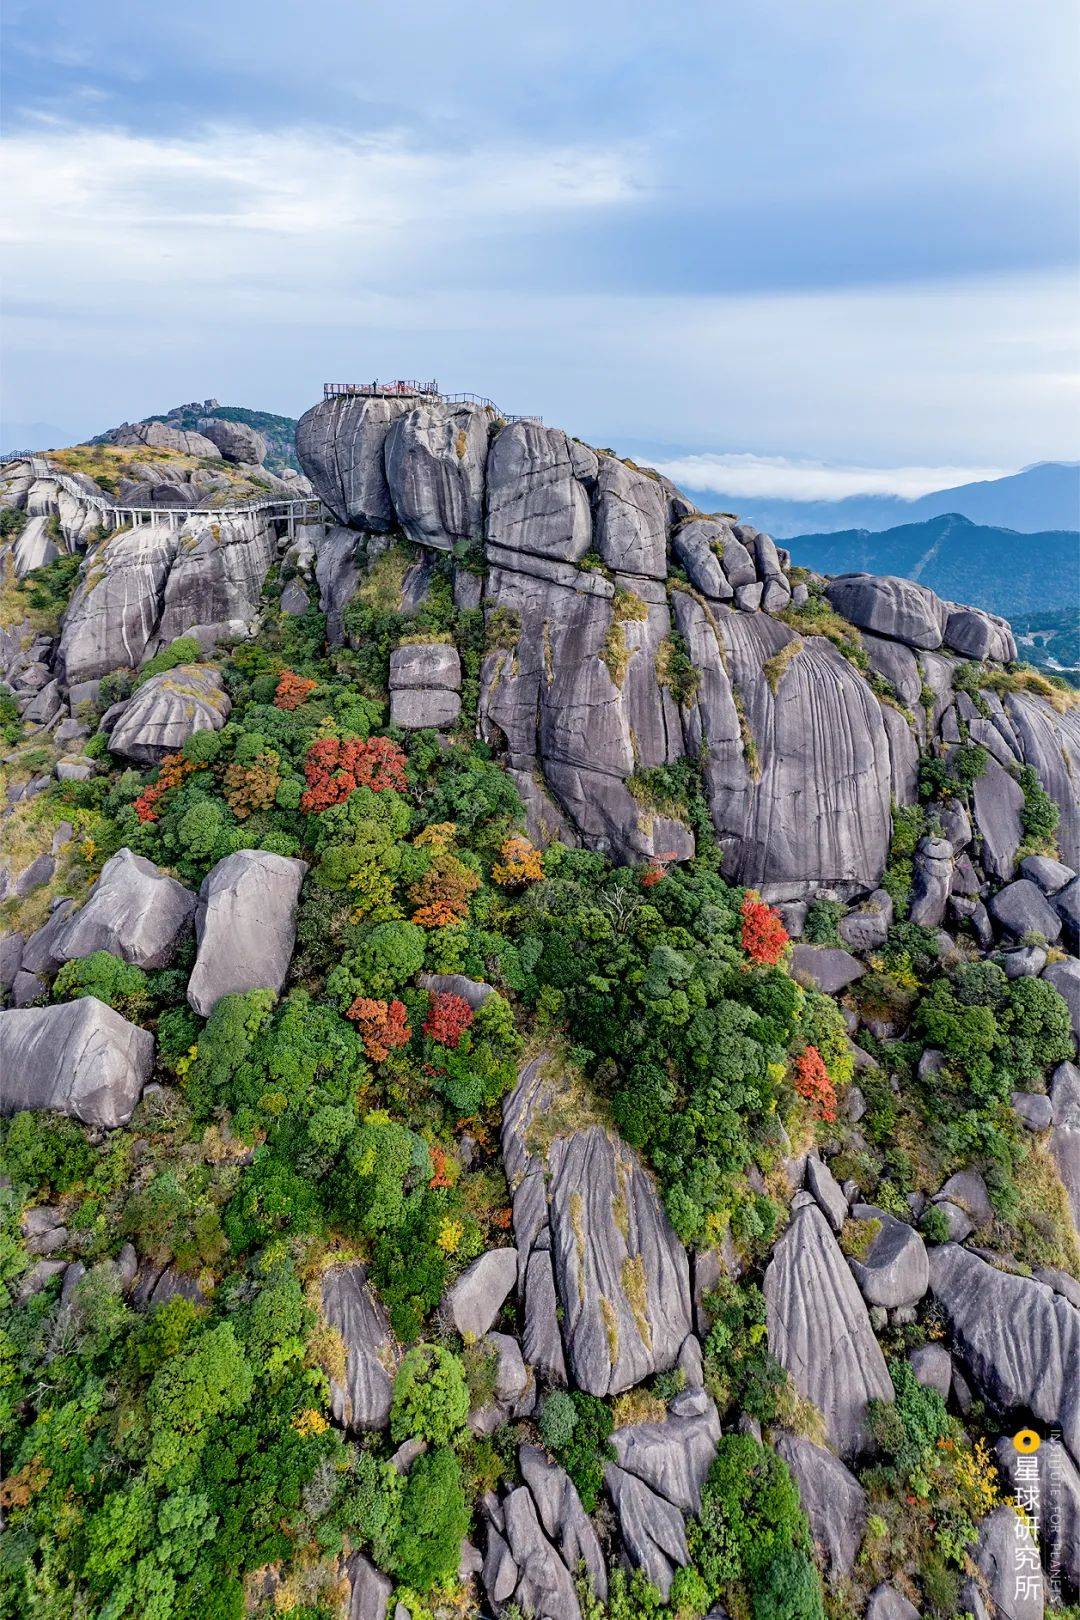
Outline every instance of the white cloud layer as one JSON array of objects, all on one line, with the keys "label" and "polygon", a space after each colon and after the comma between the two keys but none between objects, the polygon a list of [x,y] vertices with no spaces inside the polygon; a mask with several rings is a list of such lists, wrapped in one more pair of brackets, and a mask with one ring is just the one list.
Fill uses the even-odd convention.
[{"label": "white cloud layer", "polygon": [[912,500],[931,492],[973,482],[1001,477],[1017,468],[997,466],[907,466],[880,468],[832,465],[742,453],[707,453],[687,455],[657,462],[658,469],[681,486],[696,491],[713,491],[747,499],[838,500],[849,496],[886,495]]},{"label": "white cloud layer", "polygon": [[[616,138],[575,145],[484,139],[479,118],[477,144],[464,147],[397,134],[368,139],[308,126],[259,133],[219,125],[163,136],[40,121],[7,137],[0,238],[4,243],[5,415],[62,424],[73,437],[204,395],[299,415],[328,380],[375,375],[436,375],[451,389],[472,389],[605,444],[639,439],[670,447],[673,474],[698,489],[720,482],[732,495],[920,491],[1012,465],[1075,453],[1075,290],[1071,275],[1051,272],[791,291],[646,293],[576,276],[575,249],[610,222],[646,213],[658,182],[647,150]],[[715,446],[756,446],[760,456],[712,456]]]}]

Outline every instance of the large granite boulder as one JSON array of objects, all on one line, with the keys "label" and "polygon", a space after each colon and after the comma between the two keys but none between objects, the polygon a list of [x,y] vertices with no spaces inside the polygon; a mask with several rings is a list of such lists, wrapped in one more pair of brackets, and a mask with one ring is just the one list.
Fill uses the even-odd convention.
[{"label": "large granite boulder", "polygon": [[915,1606],[892,1586],[883,1583],[877,1587],[871,1595],[867,1606],[865,1620],[919,1620],[919,1613]]},{"label": "large granite boulder", "polygon": [[917,648],[932,650],[941,646],[947,621],[946,607],[929,588],[901,578],[851,573],[827,581],[825,592],[836,611],[856,626]]},{"label": "large granite boulder", "polygon": [[869,1399],[892,1400],[894,1393],[883,1356],[871,1327],[868,1311],[843,1254],[825,1218],[816,1205],[807,1204],[797,1210],[789,1227],[775,1248],[764,1279],[769,1348],[791,1376],[799,1391],[823,1413],[828,1439],[842,1457],[850,1461],[867,1447],[866,1407]]},{"label": "large granite boulder", "polygon": [[666,1600],[670,1592],[675,1570],[690,1563],[684,1518],[680,1510],[636,1476],[609,1461],[604,1470],[605,1484],[615,1510],[624,1549],[632,1565],[641,1569]]},{"label": "large granite boulder", "polygon": [[386,476],[384,456],[385,443],[393,422],[417,406],[417,398],[342,396],[320,402],[301,417],[296,430],[297,453],[303,469],[323,503],[343,525],[383,534],[395,526],[397,519]]},{"label": "large granite boulder", "polygon": [[790,965],[792,976],[814,986],[828,995],[836,995],[864,974],[866,969],[854,956],[839,947],[819,946],[799,943],[793,946]]},{"label": "large granite boulder", "polygon": [[513,1247],[489,1250],[470,1264],[446,1294],[441,1307],[442,1318],[467,1342],[475,1342],[490,1331],[511,1289],[516,1285],[518,1270],[518,1253]]},{"label": "large granite boulder", "polygon": [[517,1453],[521,1475],[533,1498],[544,1533],[557,1549],[566,1568],[574,1574],[582,1565],[594,1592],[602,1601],[607,1596],[607,1575],[603,1556],[595,1530],[583,1508],[575,1486],[563,1469],[552,1462],[536,1447],[523,1444]]},{"label": "large granite boulder", "polygon": [[403,531],[413,541],[445,550],[457,543],[483,539],[485,470],[493,416],[489,410],[467,404],[445,406],[424,403],[395,418],[385,438],[385,472],[393,507]]},{"label": "large granite boulder", "polygon": [[66,681],[71,684],[97,679],[118,668],[135,668],[142,659],[160,620],[166,582],[179,546],[179,535],[164,521],[106,534],[87,554],[78,583],[63,617],[57,663]]},{"label": "large granite boulder", "polygon": [[4,1075],[0,1104],[5,1114],[25,1109],[56,1111],[76,1117],[87,1124],[113,1128],[128,1121],[153,1068],[154,1037],[95,998],[87,997],[51,1007],[15,1009],[0,1012],[0,1071]]},{"label": "large granite boulder", "polygon": [[952,1243],[930,1250],[930,1288],[946,1319],[952,1346],[979,1393],[991,1407],[1003,1413],[1029,1413],[1039,1422],[1060,1427],[1062,1438],[1074,1460],[1080,1458],[1080,1382],[1075,1375],[1080,1362],[1080,1312],[1042,1282],[998,1270],[973,1253]]},{"label": "large granite boulder", "polygon": [[270,525],[257,515],[216,515],[212,513],[189,519],[180,532],[179,544],[166,581],[154,645],[167,646],[172,640],[199,629],[208,641],[219,637],[236,639],[246,633],[257,612],[266,575],[277,554],[276,537]]},{"label": "large granite boulder", "polygon": [[664,1420],[635,1424],[614,1430],[611,1441],[619,1466],[686,1514],[698,1514],[701,1506],[701,1491],[716,1453],[721,1433],[719,1418],[712,1398],[701,1388],[690,1388],[674,1398]]},{"label": "large granite boulder", "polygon": [[523,421],[503,429],[494,440],[487,465],[488,541],[493,546],[563,562],[577,563],[594,543],[590,491],[595,487],[599,466],[596,454],[558,429],[546,428],[537,422]]},{"label": "large granite boulder", "polygon": [[195,924],[198,943],[197,959],[188,984],[187,999],[194,1010],[205,1018],[223,995],[265,987],[279,994],[287,975],[295,942],[295,910],[307,863],[259,850],[242,850],[217,862],[201,886]]},{"label": "large granite boulder", "polygon": [[336,1422],[356,1433],[388,1426],[394,1374],[398,1354],[386,1314],[368,1285],[364,1267],[360,1263],[333,1267],[323,1275],[321,1295],[324,1321],[341,1336],[345,1350],[345,1381],[331,1377],[331,1409]]},{"label": "large granite boulder", "polygon": [[253,466],[260,466],[265,458],[267,447],[266,441],[260,433],[248,424],[219,418],[208,418],[200,423],[200,433],[214,445],[224,459],[229,462]]},{"label": "large granite boulder", "polygon": [[390,1601],[393,1591],[393,1583],[379,1572],[376,1568],[362,1553],[356,1552],[351,1555],[346,1564],[346,1575],[349,1591],[347,1620],[386,1620]]},{"label": "large granite boulder", "polygon": [[1059,1174],[1066,1190],[1075,1228],[1080,1234],[1080,1069],[1073,1062],[1059,1064],[1053,1075],[1050,1096],[1052,1126],[1050,1144]]},{"label": "large granite boulder", "polygon": [[1048,944],[1056,941],[1062,929],[1061,917],[1036,883],[1026,878],[1020,878],[1007,885],[991,898],[988,908],[991,916],[1000,929],[1018,939],[1030,932],[1039,933]]},{"label": "large granite boulder", "polygon": [[504,1107],[502,1142],[504,1166],[513,1197],[513,1219],[525,1313],[524,1351],[534,1368],[561,1382],[568,1367],[575,1385],[599,1397],[619,1393],[652,1374],[675,1366],[692,1326],[687,1254],[668,1223],[652,1183],[634,1153],[598,1126],[558,1133],[542,1154],[531,1147],[533,1124],[558,1105],[561,1087],[546,1053],[526,1064]]},{"label": "large granite boulder", "polygon": [[180,750],[189,737],[202,730],[221,730],[232,708],[219,671],[214,665],[183,665],[149,678],[129,699],[109,712],[109,752],[140,764],[154,765],[166,755]]},{"label": "large granite boulder", "polygon": [[581,1612],[571,1573],[559,1552],[545,1534],[532,1493],[525,1485],[511,1491],[497,1508],[489,1508],[488,1546],[483,1568],[483,1580],[491,1602],[499,1607],[513,1598],[523,1613],[537,1620],[580,1620]]},{"label": "large granite boulder", "polygon": [[106,862],[85,906],[66,919],[53,948],[58,963],[87,956],[101,949],[144,969],[159,969],[169,962],[179,938],[192,923],[196,907],[196,896],[145,858],[124,847]]},{"label": "large granite boulder", "polygon": [[1021,818],[1024,802],[1022,790],[1012,775],[991,757],[971,790],[975,825],[982,838],[981,863],[988,877],[1008,882],[1015,872],[1017,852],[1023,835]]},{"label": "large granite boulder", "polygon": [[852,1213],[856,1220],[878,1222],[879,1228],[863,1258],[850,1260],[851,1269],[867,1304],[891,1309],[914,1305],[925,1295],[929,1282],[928,1258],[923,1240],[910,1225],[871,1205],[856,1204]]},{"label": "large granite boulder", "polygon": [[851,1574],[865,1530],[868,1508],[866,1494],[854,1476],[832,1453],[802,1437],[782,1431],[775,1440],[775,1449],[788,1467],[796,1483],[822,1568],[828,1577],[845,1577]]},{"label": "large granite boulder", "polygon": [[618,1394],[653,1373],[673,1366],[691,1328],[688,1262],[684,1251],[665,1217],[652,1184],[634,1154],[597,1126],[555,1143],[549,1153],[551,1246],[555,1279],[563,1312],[563,1335],[569,1367],[577,1386],[594,1395]]}]

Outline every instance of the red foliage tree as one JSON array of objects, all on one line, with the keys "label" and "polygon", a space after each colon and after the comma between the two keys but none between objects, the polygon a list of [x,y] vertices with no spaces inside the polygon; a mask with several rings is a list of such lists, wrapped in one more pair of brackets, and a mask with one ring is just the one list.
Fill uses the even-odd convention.
[{"label": "red foliage tree", "polygon": [[292,671],[285,670],[280,677],[273,700],[275,706],[282,710],[291,711],[301,706],[316,688],[318,683],[312,679],[301,676]]},{"label": "red foliage tree", "polygon": [[161,814],[160,801],[165,794],[182,783],[185,778],[202,767],[198,764],[187,760],[179,752],[164,757],[161,763],[157,780],[146,787],[135,801],[133,807],[140,823],[155,822]]},{"label": "red foliage tree", "polygon": [[345,1015],[356,1024],[368,1057],[374,1062],[384,1062],[392,1049],[404,1046],[411,1037],[406,1008],[400,1000],[387,1001],[357,996]]},{"label": "red foliage tree", "polygon": [[760,965],[774,965],[779,962],[789,942],[789,936],[778,914],[750,891],[744,897],[741,908],[742,927],[741,934],[742,948],[753,961]]},{"label": "red foliage tree", "polygon": [[422,1027],[424,1033],[437,1043],[447,1047],[456,1048],[462,1036],[474,1021],[475,1013],[465,998],[453,992],[434,992],[431,996],[430,1010]]},{"label": "red foliage tree", "polygon": [[814,1045],[808,1045],[799,1055],[795,1062],[794,1075],[794,1085],[797,1092],[811,1107],[817,1117],[828,1123],[835,1121],[837,1113],[837,1102],[835,1090],[819,1051]]},{"label": "red foliage tree", "polygon": [[302,797],[300,807],[304,812],[318,812],[346,801],[356,788],[365,786],[377,791],[388,789],[405,790],[407,786],[405,770],[406,757],[400,746],[387,738],[377,737],[369,739],[322,738],[313,743],[307,752],[304,767],[308,788]]}]

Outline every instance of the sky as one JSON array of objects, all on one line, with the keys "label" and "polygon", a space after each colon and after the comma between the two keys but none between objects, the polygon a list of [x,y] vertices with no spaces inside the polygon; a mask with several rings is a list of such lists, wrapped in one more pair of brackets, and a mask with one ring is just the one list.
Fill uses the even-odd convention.
[{"label": "sky", "polygon": [[125,0],[5,0],[0,34],[3,134],[2,449],[30,436],[63,443],[196,397],[299,415],[328,382],[415,375],[481,394],[624,453],[647,453],[698,486],[807,499],[877,491],[910,495],[1077,453],[1079,37],[1073,0],[892,0],[727,0],[558,4],[233,0],[150,7]]}]

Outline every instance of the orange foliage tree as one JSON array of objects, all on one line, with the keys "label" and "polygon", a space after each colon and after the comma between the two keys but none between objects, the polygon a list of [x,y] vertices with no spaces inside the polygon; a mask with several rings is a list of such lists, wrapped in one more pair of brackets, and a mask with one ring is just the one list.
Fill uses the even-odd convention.
[{"label": "orange foliage tree", "polygon": [[467,919],[470,895],[479,887],[480,877],[449,852],[442,851],[436,855],[428,869],[419,880],[410,887],[409,898],[416,909],[411,920],[420,926],[431,929],[456,925]]},{"label": "orange foliage tree", "polygon": [[541,853],[526,836],[515,835],[506,839],[501,847],[499,860],[493,865],[492,878],[499,886],[514,887],[537,881],[543,877],[543,862]]},{"label": "orange foliage tree", "polygon": [[312,744],[305,759],[304,769],[308,787],[301,799],[300,808],[306,812],[318,812],[345,802],[356,788],[365,786],[377,791],[392,789],[403,791],[407,788],[405,754],[398,744],[386,738],[376,737],[369,739],[322,738]]},{"label": "orange foliage tree", "polygon": [[837,1113],[837,1102],[835,1090],[819,1051],[814,1045],[807,1045],[796,1060],[794,1070],[794,1085],[797,1092],[811,1107],[817,1117],[828,1123],[835,1121]]},{"label": "orange foliage tree", "polygon": [[741,939],[742,948],[753,961],[760,965],[774,965],[779,962],[789,942],[789,936],[778,914],[751,892],[747,892],[742,902],[741,913],[742,922]]},{"label": "orange foliage tree", "polygon": [[275,691],[273,702],[275,706],[282,710],[291,711],[302,705],[316,688],[318,683],[314,680],[297,674],[287,669],[282,673]]},{"label": "orange foliage tree", "polygon": [[411,1037],[406,1008],[400,1000],[387,1001],[357,996],[345,1015],[356,1024],[368,1057],[374,1062],[382,1062],[388,1057],[391,1050],[405,1045]]}]

